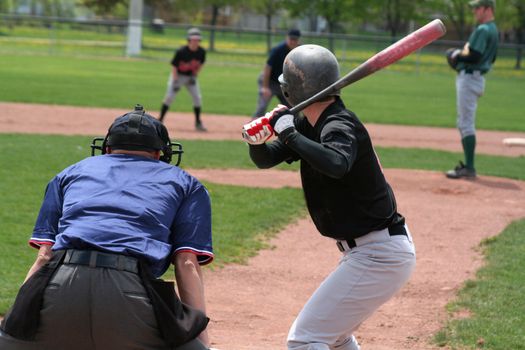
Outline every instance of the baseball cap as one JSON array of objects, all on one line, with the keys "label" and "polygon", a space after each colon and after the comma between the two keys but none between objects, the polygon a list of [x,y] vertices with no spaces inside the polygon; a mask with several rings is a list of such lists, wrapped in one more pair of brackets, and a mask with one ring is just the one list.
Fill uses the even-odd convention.
[{"label": "baseball cap", "polygon": [[473,8],[482,7],[480,6],[495,8],[495,0],[473,0],[469,2],[469,6]]},{"label": "baseball cap", "polygon": [[301,34],[300,30],[296,29],[291,29],[290,31],[289,29],[287,36],[291,38],[292,39],[296,39],[300,38]]},{"label": "baseball cap", "polygon": [[195,38],[196,39],[202,39],[201,33],[199,29],[197,28],[190,28],[187,33],[187,40]]}]

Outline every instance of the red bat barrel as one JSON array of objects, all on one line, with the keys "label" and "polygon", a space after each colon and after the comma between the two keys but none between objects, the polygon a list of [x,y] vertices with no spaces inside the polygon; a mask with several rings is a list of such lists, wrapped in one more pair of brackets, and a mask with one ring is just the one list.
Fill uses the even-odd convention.
[{"label": "red bat barrel", "polygon": [[370,58],[343,77],[331,85],[320,92],[290,109],[292,114],[300,111],[315,102],[334,92],[343,88],[393,63],[403,58],[413,52],[427,45],[442,36],[446,33],[446,29],[441,20],[436,19],[396,42]]}]

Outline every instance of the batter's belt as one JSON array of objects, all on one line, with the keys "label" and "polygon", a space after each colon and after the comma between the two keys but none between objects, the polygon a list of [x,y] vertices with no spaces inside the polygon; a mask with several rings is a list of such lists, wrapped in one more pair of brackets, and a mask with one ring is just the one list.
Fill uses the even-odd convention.
[{"label": "batter's belt", "polygon": [[378,234],[384,234],[388,233],[388,235],[393,236],[397,236],[401,235],[408,236],[407,231],[404,225],[395,225],[388,228],[382,230],[376,231],[371,232],[363,236],[359,237],[355,239],[337,240],[336,244],[339,250],[343,252],[350,250],[362,244],[361,241],[364,242],[369,241],[365,239],[368,236]]}]

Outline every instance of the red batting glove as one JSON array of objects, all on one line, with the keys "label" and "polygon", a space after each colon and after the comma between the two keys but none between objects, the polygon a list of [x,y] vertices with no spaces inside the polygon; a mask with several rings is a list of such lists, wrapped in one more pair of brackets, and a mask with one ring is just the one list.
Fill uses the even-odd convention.
[{"label": "red batting glove", "polygon": [[269,118],[267,117],[268,113],[266,115],[254,120],[249,123],[244,125],[242,135],[245,142],[252,145],[259,145],[265,143],[273,134],[273,129],[270,125]]}]

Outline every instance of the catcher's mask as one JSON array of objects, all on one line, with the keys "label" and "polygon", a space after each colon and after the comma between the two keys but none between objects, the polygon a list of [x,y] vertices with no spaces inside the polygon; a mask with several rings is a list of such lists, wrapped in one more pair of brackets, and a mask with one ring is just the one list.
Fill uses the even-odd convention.
[{"label": "catcher's mask", "polygon": [[[161,151],[160,161],[170,163],[174,154],[177,155],[176,167],[180,164],[181,158],[183,152],[181,143],[171,143],[166,127],[157,119],[146,113],[142,105],[137,104],[134,110],[119,117],[112,123],[105,138],[98,137],[93,139],[91,146],[92,150],[91,155],[94,156],[97,150],[101,151],[101,155],[106,153],[106,146],[115,149],[149,151]],[[97,144],[101,141],[101,145]]]},{"label": "catcher's mask", "polygon": [[[283,72],[278,79],[284,96],[289,103],[294,106],[306,100],[327,87],[339,79],[339,66],[336,57],[326,48],[316,45],[311,44],[298,46],[289,52],[284,61],[283,66]],[[335,91],[333,95],[339,95],[339,91]]]}]

